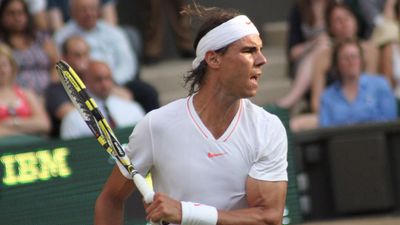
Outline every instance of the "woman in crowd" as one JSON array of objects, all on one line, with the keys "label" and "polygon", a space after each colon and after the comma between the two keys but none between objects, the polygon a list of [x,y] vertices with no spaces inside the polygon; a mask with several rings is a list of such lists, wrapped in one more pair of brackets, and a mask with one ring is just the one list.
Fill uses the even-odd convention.
[{"label": "woman in crowd", "polygon": [[0,136],[7,136],[23,134],[47,134],[50,130],[51,125],[43,105],[32,91],[22,88],[18,85],[15,82],[17,71],[17,65],[12,55],[10,48],[3,44],[0,44]]},{"label": "woman in crowd", "polygon": [[351,40],[347,40],[337,44],[333,57],[333,63],[338,72],[338,79],[324,91],[321,100],[321,108],[319,116],[319,123],[321,127],[344,125],[368,122],[396,120],[397,116],[397,111],[396,100],[387,80],[382,76],[363,73],[363,64],[362,49],[358,42]]},{"label": "woman in crowd", "polygon": [[289,72],[291,76],[294,76],[294,80],[290,91],[283,97],[277,101],[277,105],[284,108],[291,108],[300,100],[309,89],[312,77],[313,71],[321,51],[325,51],[325,49],[330,48],[330,42],[329,37],[326,31],[325,18],[325,13],[329,5],[333,4],[333,0],[298,0],[295,3],[290,13],[289,18],[288,48]]},{"label": "woman in crowd", "polygon": [[324,127],[355,124],[367,122],[397,120],[397,109],[396,100],[387,80],[382,76],[364,72],[364,64],[363,49],[358,41],[354,39],[346,39],[337,42],[333,52],[332,60],[332,65],[336,72],[333,83],[325,89],[320,100],[320,109],[319,113],[304,114],[293,118],[290,122],[291,130],[295,132],[318,127]]},{"label": "woman in crowd", "polygon": [[54,64],[58,59],[56,47],[51,38],[42,32],[37,32],[34,26],[25,1],[21,0],[2,0],[0,6],[0,38],[13,49],[13,54],[18,66],[19,70],[17,77],[17,83],[23,87],[33,90],[37,94],[42,95],[44,90],[51,81],[51,76],[56,76],[54,68]]},{"label": "woman in crowd", "polygon": [[[358,39],[357,35],[358,31],[358,26],[356,18],[353,12],[346,5],[338,3],[328,8],[326,21],[329,33],[331,37],[331,41],[333,44],[348,39]],[[319,109],[320,97],[326,86],[330,84],[334,79],[336,71],[332,64],[332,55],[333,49],[330,48],[322,52],[316,57],[319,59],[314,71],[311,88],[311,111],[318,113]],[[378,50],[372,41],[364,40],[359,40],[364,53],[364,61],[365,71],[374,74],[377,72],[378,62]]]}]

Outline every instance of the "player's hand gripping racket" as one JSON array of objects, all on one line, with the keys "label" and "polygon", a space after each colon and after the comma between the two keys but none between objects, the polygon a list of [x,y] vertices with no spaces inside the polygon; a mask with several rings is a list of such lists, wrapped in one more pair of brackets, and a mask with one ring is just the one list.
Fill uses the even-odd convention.
[{"label": "player's hand gripping racket", "polygon": [[56,68],[62,84],[69,97],[92,132],[95,136],[97,140],[113,158],[119,161],[129,173],[133,179],[133,181],[143,197],[144,201],[148,204],[153,201],[154,193],[152,189],[148,185],[145,180],[134,167],[130,161],[120,143],[117,139],[109,125],[98,108],[95,102],[88,94],[84,84],[72,68],[64,61],[60,61],[56,63]]}]

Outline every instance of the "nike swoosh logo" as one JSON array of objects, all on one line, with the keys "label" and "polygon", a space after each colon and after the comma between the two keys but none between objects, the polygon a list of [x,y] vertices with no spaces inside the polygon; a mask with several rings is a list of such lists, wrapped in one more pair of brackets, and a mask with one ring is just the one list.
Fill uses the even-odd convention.
[{"label": "nike swoosh logo", "polygon": [[225,153],[213,153],[209,152],[207,156],[210,158],[212,158],[220,156],[225,155]]},{"label": "nike swoosh logo", "polygon": [[247,25],[249,25],[253,22],[250,21],[245,22]]}]

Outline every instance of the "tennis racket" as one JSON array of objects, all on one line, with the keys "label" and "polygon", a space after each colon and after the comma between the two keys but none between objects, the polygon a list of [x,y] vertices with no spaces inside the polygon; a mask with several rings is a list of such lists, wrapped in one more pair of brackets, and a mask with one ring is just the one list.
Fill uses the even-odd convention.
[{"label": "tennis racket", "polygon": [[100,144],[114,159],[119,161],[132,177],[135,184],[143,197],[143,200],[148,204],[153,202],[154,192],[148,185],[145,180],[134,167],[125,153],[125,152],[108,123],[98,108],[94,100],[88,94],[84,84],[72,68],[64,61],[60,61],[56,63],[56,68],[62,84],[69,97],[92,132]]}]

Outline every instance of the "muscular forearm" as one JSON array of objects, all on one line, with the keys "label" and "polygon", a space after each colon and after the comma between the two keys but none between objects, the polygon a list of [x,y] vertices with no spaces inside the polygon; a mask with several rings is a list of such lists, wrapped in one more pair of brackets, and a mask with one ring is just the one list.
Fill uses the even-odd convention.
[{"label": "muscular forearm", "polygon": [[283,213],[281,210],[271,209],[265,209],[261,207],[256,207],[254,208],[250,208],[231,211],[218,211],[218,220],[217,224],[220,225],[276,225],[280,225],[282,221]]}]

